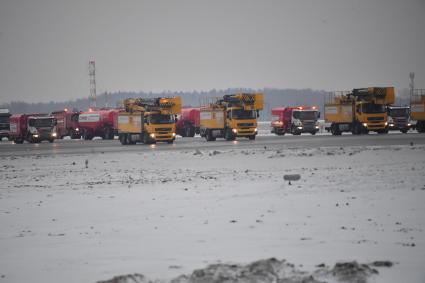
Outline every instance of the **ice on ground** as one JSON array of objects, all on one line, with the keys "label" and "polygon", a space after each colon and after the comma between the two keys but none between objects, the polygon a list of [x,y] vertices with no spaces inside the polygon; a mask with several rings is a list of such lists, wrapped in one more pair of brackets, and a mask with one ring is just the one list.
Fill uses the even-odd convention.
[{"label": "ice on ground", "polygon": [[[396,264],[392,268],[380,270],[379,275],[371,277],[370,282],[423,282],[425,278],[425,217],[425,146],[405,146],[289,148],[282,145],[253,149],[158,151],[134,153],[95,153],[75,155],[11,157],[3,158],[0,164],[0,252],[0,282],[57,282],[94,282],[110,279],[117,275],[139,273],[149,278],[171,279],[211,264],[246,263],[272,257],[285,259],[306,272],[313,273],[318,262],[330,266],[341,261],[372,262],[386,259]],[[300,181],[284,181],[284,175],[300,174]]]}]

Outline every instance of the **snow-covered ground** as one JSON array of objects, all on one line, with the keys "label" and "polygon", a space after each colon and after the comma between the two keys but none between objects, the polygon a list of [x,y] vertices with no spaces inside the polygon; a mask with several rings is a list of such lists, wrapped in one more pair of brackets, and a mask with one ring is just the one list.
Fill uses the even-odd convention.
[{"label": "snow-covered ground", "polygon": [[[366,263],[378,260],[388,260],[396,264],[391,268],[379,270],[380,274],[372,278],[372,282],[425,282],[425,146],[407,146],[356,147],[342,148],[294,148],[278,147],[255,149],[160,151],[129,153],[16,157],[3,158],[0,163],[0,282],[92,282],[109,279],[119,274],[141,273],[151,278],[170,278],[213,263],[245,263],[272,257],[288,260],[304,270],[312,270],[320,263],[331,265],[339,261],[355,260]],[[300,174],[302,179],[289,185],[282,177],[289,174]]]}]

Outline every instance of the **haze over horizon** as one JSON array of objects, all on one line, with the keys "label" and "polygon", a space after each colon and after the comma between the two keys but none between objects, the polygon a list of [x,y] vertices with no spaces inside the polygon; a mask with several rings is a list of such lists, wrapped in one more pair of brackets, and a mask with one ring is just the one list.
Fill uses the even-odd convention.
[{"label": "haze over horizon", "polygon": [[400,90],[409,86],[408,72],[416,72],[415,84],[419,88],[425,88],[425,58],[423,49],[425,45],[425,0],[343,1],[332,0],[314,1],[310,0],[294,1],[202,1],[194,0],[172,1],[123,1],[101,0],[90,1],[38,0],[1,0],[0,8],[0,104],[20,100],[28,102],[62,101],[87,97],[89,92],[88,61],[96,60],[97,92],[132,91],[160,92],[164,90],[181,91],[219,89],[238,87],[258,89],[262,87],[329,90],[341,90],[371,86],[393,86]]}]

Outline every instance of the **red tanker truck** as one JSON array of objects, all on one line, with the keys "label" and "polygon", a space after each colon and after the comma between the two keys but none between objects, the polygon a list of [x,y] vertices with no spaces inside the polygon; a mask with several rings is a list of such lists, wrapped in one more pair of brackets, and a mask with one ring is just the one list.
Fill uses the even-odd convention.
[{"label": "red tanker truck", "polygon": [[78,119],[80,112],[68,111],[68,109],[65,109],[61,111],[56,111],[51,113],[53,117],[57,120],[56,130],[57,134],[57,138],[61,138],[61,139],[66,136],[70,136],[73,139],[80,139],[81,137],[80,127],[79,126]]},{"label": "red tanker truck", "polygon": [[183,108],[181,112],[181,114],[176,123],[176,133],[182,136],[183,137],[194,137],[195,134],[199,134],[200,128],[200,108]]},{"label": "red tanker truck", "polygon": [[315,106],[300,106],[296,107],[284,107],[272,108],[272,115],[278,118],[271,123],[272,128],[271,132],[277,135],[283,135],[286,133],[291,133],[294,135],[299,135],[306,132],[310,133],[314,135],[318,132],[319,128],[318,121],[320,114]]},{"label": "red tanker truck", "polygon": [[117,119],[118,109],[108,109],[104,108],[99,110],[90,110],[86,112],[82,112],[79,114],[78,121],[80,130],[84,139],[87,140],[91,139],[96,136],[99,136],[105,139],[113,139],[117,131]]},{"label": "red tanker truck", "polygon": [[55,129],[56,121],[54,117],[47,114],[42,114],[39,113],[35,114],[15,114],[10,117],[10,127],[9,138],[16,143],[19,144],[23,143],[25,140],[31,143],[38,143],[44,140],[51,142],[53,142],[57,135]]}]

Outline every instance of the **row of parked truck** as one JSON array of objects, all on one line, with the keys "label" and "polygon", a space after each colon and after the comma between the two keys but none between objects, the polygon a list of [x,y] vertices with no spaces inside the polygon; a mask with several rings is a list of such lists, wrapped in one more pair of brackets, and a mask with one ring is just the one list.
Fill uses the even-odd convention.
[{"label": "row of parked truck", "polygon": [[[183,137],[192,137],[197,134],[212,142],[218,138],[233,140],[241,136],[254,141],[257,134],[257,120],[264,105],[262,93],[239,93],[226,95],[218,99],[207,101],[199,108],[182,108],[181,97],[157,98],[131,98],[123,100],[120,108],[89,109],[85,112],[63,110],[45,114],[11,114],[5,109],[0,109],[0,138],[7,137],[17,143],[29,142],[36,143],[45,140],[52,142],[56,139],[67,136],[78,139],[82,138],[87,140],[97,136],[107,139],[113,139],[116,135],[123,145],[139,142],[150,144],[159,141],[173,143],[177,134]],[[425,90],[415,90],[411,98],[411,106],[394,106],[394,87],[373,87],[357,89],[347,92],[339,92],[329,93],[324,106],[325,121],[329,126],[325,128],[334,135],[339,135],[343,132],[351,132],[355,134],[365,134],[371,131],[386,133],[390,130],[398,130],[405,133],[413,126],[410,119],[415,120],[417,132],[425,132]],[[277,135],[309,133],[313,135],[319,131],[320,112],[316,106],[274,107],[270,112],[275,118],[271,123],[271,131]]]}]

